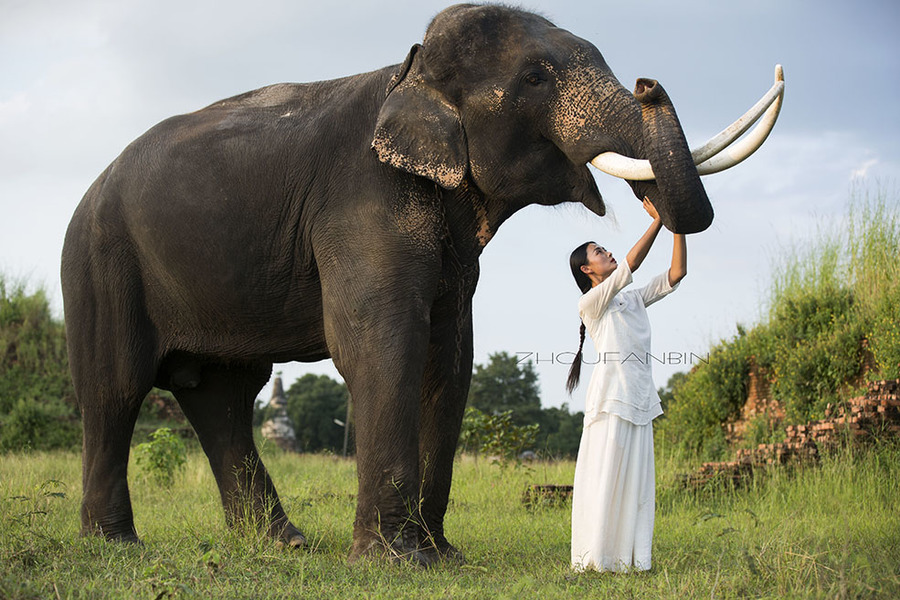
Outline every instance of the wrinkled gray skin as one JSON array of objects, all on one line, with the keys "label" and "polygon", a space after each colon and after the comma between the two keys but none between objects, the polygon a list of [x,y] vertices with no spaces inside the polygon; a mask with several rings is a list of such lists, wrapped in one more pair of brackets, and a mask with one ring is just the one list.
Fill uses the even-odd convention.
[{"label": "wrinkled gray skin", "polygon": [[453,462],[472,366],[472,302],[481,251],[504,220],[525,205],[576,202],[603,216],[604,204],[585,162],[606,149],[652,161],[659,182],[631,183],[637,197],[650,196],[670,230],[690,232],[706,229],[713,216],[671,105],[656,82],[640,80],[634,96],[619,84],[595,47],[535,15],[501,7],[454,6],[439,14],[402,65],[341,79],[310,84],[281,84],[250,92],[159,124],[129,146],[92,185],[71,219],[63,251],[62,278],[71,368],[84,424],[82,528],[111,539],[137,541],[126,477],[130,439],[142,400],[153,385],[172,391],[196,431],[214,473],[229,524],[245,518],[247,505],[273,536],[292,546],[306,541],[286,515],[251,438],[253,400],[269,378],[273,362],[333,360],[352,393],[355,411],[359,490],[351,559],[387,550],[420,563],[461,556],[443,535]]}]

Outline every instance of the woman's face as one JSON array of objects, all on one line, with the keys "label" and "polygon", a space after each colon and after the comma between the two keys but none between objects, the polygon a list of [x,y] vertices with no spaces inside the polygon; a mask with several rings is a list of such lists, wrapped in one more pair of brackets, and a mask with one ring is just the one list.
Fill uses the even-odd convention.
[{"label": "woman's face", "polygon": [[616,270],[617,264],[611,253],[602,247],[592,243],[587,246],[587,263],[581,267],[581,270],[588,275],[594,285],[600,283]]}]

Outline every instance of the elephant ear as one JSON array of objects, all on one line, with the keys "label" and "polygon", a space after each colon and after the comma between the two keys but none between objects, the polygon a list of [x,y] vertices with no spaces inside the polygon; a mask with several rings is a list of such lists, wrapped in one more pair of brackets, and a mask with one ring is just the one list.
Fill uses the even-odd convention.
[{"label": "elephant ear", "polygon": [[444,188],[451,189],[458,187],[466,173],[468,162],[464,131],[457,108],[436,89],[426,82],[420,51],[421,46],[415,45],[398,72],[391,81],[387,97],[380,110],[376,124],[372,146],[381,162],[417,175],[433,180]]}]

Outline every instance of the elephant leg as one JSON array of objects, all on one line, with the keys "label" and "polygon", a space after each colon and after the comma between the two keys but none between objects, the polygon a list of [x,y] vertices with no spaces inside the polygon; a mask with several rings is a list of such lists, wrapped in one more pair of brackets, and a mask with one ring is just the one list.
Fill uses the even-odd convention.
[{"label": "elephant leg", "polygon": [[439,558],[462,562],[464,556],[446,540],[444,532],[444,518],[448,505],[454,460],[469,389],[473,358],[471,310],[467,311],[461,318],[449,310],[441,311],[442,306],[437,306],[433,318],[432,340],[429,349],[422,390],[419,447],[420,470],[423,481],[421,504],[421,536],[430,552],[436,552]]},{"label": "elephant leg", "polygon": [[[143,397],[150,389],[150,384],[141,394],[117,395],[114,402],[81,402],[82,423],[84,435],[82,463],[83,469],[83,494],[81,510],[82,534],[100,534],[111,541],[139,542],[135,527],[127,479],[127,471],[131,439]],[[87,393],[81,390],[78,398],[100,398],[107,396],[108,392]]]},{"label": "elephant leg", "polygon": [[[421,385],[429,334],[429,312],[424,303],[415,302],[411,294],[393,297],[397,290],[381,290],[388,297],[352,299],[344,298],[326,305],[326,333],[334,340],[330,344],[335,364],[347,383],[353,401],[358,482],[358,498],[350,562],[364,556],[385,556],[425,564],[430,561],[420,552],[418,517],[418,505],[420,485],[418,458],[418,433]],[[386,311],[381,315],[356,316],[380,307]]]},{"label": "elephant leg", "polygon": [[[141,404],[153,385],[155,364],[153,343],[155,338],[153,326],[143,315],[143,306],[138,295],[131,292],[139,287],[128,269],[106,271],[82,256],[76,261],[68,261],[63,271],[69,365],[82,421],[83,435],[81,528],[82,534],[97,534],[111,540],[140,542],[135,529],[127,476],[131,440]],[[94,281],[90,276],[96,273],[112,274],[116,277]]]},{"label": "elephant leg", "polygon": [[267,531],[270,536],[290,546],[299,547],[306,544],[304,536],[287,518],[272,482],[257,451],[252,432],[252,418],[255,399],[271,374],[271,364],[258,363],[241,365],[206,364],[198,368],[198,374],[188,387],[177,389],[174,393],[183,411],[196,431],[202,447],[208,459],[218,486],[228,525],[233,527],[250,519],[256,526]]},{"label": "elephant leg", "polygon": [[402,359],[391,360],[366,358],[369,363],[365,368],[355,368],[347,381],[354,404],[355,439],[357,455],[358,498],[350,562],[364,555],[380,555],[386,552],[392,557],[424,564],[430,562],[420,552],[418,509],[420,482],[418,466],[418,441],[419,402],[417,390],[421,387],[421,359],[417,360],[415,355],[424,356],[424,343],[411,342],[410,346],[422,346],[419,350]]}]

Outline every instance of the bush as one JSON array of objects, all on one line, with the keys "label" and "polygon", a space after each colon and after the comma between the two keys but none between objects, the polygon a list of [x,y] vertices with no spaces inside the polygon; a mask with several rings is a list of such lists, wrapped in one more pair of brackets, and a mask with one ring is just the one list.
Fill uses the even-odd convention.
[{"label": "bush", "polygon": [[[739,325],[734,338],[722,341],[711,350],[709,362],[698,366],[670,393],[667,418],[660,423],[663,435],[678,447],[712,460],[726,451],[722,424],[736,417],[745,402],[750,364],[754,364],[773,375],[772,396],[784,406],[787,425],[822,417],[826,405],[855,390],[863,367],[862,342],[867,339],[877,370],[866,375],[871,379],[900,377],[900,212],[897,201],[883,196],[855,200],[849,206],[847,219],[833,230],[821,230],[814,242],[795,246],[782,253],[782,262],[774,264],[768,319],[747,332]],[[751,428],[750,436],[768,437],[760,423]]]},{"label": "bush", "polygon": [[724,340],[710,352],[708,361],[697,366],[672,390],[672,397],[666,417],[660,424],[660,430],[674,445],[691,454],[698,454],[710,460],[719,458],[726,448],[722,424],[739,412],[746,398],[746,391],[750,365],[749,340],[742,328],[732,340]]},{"label": "bush", "polygon": [[32,399],[19,399],[8,414],[0,418],[0,452],[28,450],[48,450],[60,448],[77,448],[81,441],[81,431],[80,422],[73,416],[68,408],[57,404],[40,403]]},{"label": "bush", "polygon": [[839,401],[839,392],[846,383],[859,375],[861,367],[861,343],[864,333],[864,317],[855,311],[853,291],[847,288],[828,287],[803,294],[795,298],[786,298],[775,308],[770,327],[770,336],[774,342],[775,356],[771,368],[775,378],[772,392],[784,407],[788,422],[797,423],[824,416],[825,405]]},{"label": "bush", "polygon": [[173,484],[176,471],[183,469],[187,458],[186,448],[182,440],[170,429],[164,427],[157,430],[150,435],[151,441],[138,445],[135,449],[135,462],[150,480],[165,487],[169,487]]},{"label": "bush", "polygon": [[872,304],[870,324],[866,335],[869,349],[872,353],[880,376],[887,379],[900,378],[900,281],[894,280],[893,285]]},{"label": "bush", "polygon": [[71,448],[79,443],[80,429],[74,404],[74,392],[68,370],[64,325],[52,317],[49,302],[43,289],[28,293],[24,283],[10,281],[0,274],[0,424],[0,452],[33,449]]},{"label": "bush", "polygon": [[512,411],[506,411],[493,415],[485,414],[476,408],[468,407],[465,412],[460,439],[460,449],[480,453],[486,456],[497,457],[504,461],[515,459],[525,450],[533,448],[540,426],[536,424],[521,426],[514,425],[512,419]]}]

